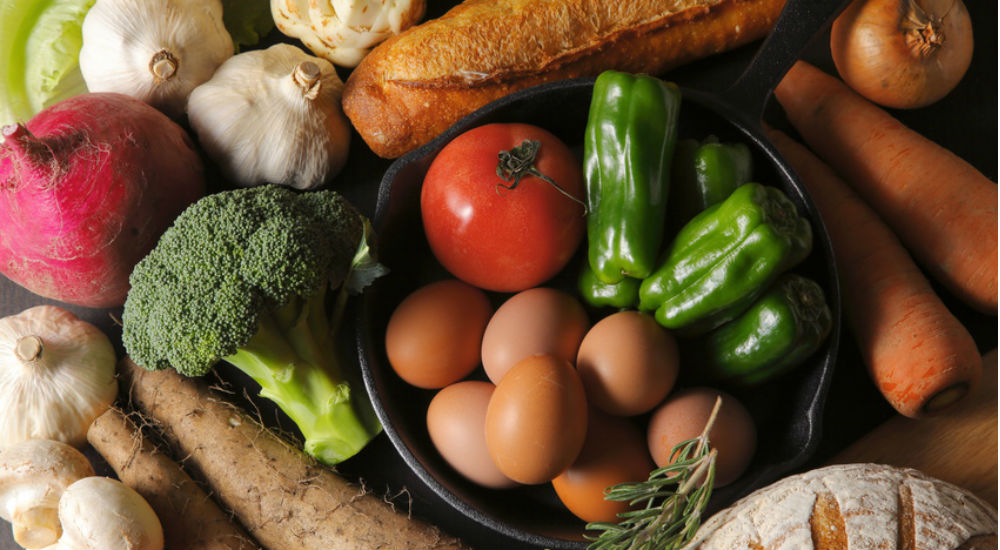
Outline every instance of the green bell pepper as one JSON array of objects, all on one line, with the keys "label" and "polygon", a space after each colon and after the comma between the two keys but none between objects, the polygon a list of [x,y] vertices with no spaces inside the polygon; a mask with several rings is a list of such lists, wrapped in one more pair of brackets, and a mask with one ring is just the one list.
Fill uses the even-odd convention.
[{"label": "green bell pepper", "polygon": [[585,261],[582,266],[578,281],[578,291],[585,302],[596,307],[612,307],[622,309],[637,307],[639,300],[638,294],[641,280],[630,277],[626,277],[617,283],[609,284],[600,281],[590,268],[589,263]]},{"label": "green bell pepper", "polygon": [[702,144],[693,139],[684,139],[677,142],[672,165],[670,206],[668,210],[670,223],[677,229],[698,213],[711,206],[724,200],[738,187],[750,181],[753,167],[750,149],[742,142],[722,143],[714,136],[709,136]]},{"label": "green bell pepper", "polygon": [[787,274],[780,279],[740,316],[709,333],[704,342],[704,370],[712,379],[746,385],[756,385],[795,367],[819,348],[832,329],[832,316],[822,289],[816,282],[796,274]]},{"label": "green bell pepper", "polygon": [[598,280],[608,284],[618,283],[628,276],[640,279],[650,275],[655,268],[662,247],[671,162],[676,141],[677,123],[682,94],[677,86],[653,77],[606,70],[596,78],[584,138],[584,173],[588,196],[587,235],[589,264]]},{"label": "green bell pepper", "polygon": [[762,291],[783,272],[795,265],[808,255],[812,246],[812,232],[809,222],[798,215],[796,207],[780,189],[756,183],[747,183],[737,189],[723,202],[710,207],[695,217],[682,228],[669,248],[665,260],[656,272],[642,282],[640,289],[640,310],[655,311],[655,319],[667,329],[682,329],[688,336],[701,334],[734,318],[747,308]]}]

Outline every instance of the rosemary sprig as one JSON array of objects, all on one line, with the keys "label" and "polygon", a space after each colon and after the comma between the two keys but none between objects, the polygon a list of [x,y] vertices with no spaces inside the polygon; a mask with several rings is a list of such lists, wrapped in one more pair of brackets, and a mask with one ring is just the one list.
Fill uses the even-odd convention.
[{"label": "rosemary sprig", "polygon": [[600,522],[589,523],[585,529],[603,531],[598,536],[586,535],[587,539],[592,541],[587,550],[669,550],[681,547],[692,539],[700,526],[703,514],[711,495],[715,476],[716,450],[710,448],[708,435],[717,417],[722,398],[717,398],[711,414],[701,434],[694,438],[680,443],[672,448],[669,465],[654,470],[646,481],[622,483],[605,490],[605,500],[629,502],[631,510],[619,514],[620,523]]}]

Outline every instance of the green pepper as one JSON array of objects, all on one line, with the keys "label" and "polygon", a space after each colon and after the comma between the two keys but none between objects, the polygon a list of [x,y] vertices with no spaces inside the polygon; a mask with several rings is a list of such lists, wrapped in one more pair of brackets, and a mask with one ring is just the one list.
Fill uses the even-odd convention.
[{"label": "green pepper", "polygon": [[752,158],[750,150],[745,144],[740,142],[722,143],[714,136],[710,136],[702,144],[693,139],[685,139],[678,142],[674,155],[671,179],[671,218],[682,224],[710,206],[723,201],[738,187],[750,181],[752,173]]},{"label": "green pepper", "polygon": [[590,268],[589,263],[585,261],[582,266],[578,281],[578,291],[586,303],[598,307],[612,307],[621,309],[637,307],[639,301],[638,294],[641,280],[630,277],[626,277],[617,283],[610,284],[604,283],[598,279]]},{"label": "green pepper", "polygon": [[737,189],[724,201],[708,208],[682,227],[668,250],[666,258],[657,271],[643,281],[640,288],[640,310],[655,311],[655,319],[667,329],[683,329],[687,335],[701,334],[734,318],[749,306],[760,293],[783,272],[795,265],[808,255],[812,246],[812,232],[808,221],[798,215],[796,207],[780,189],[756,183],[747,183]]},{"label": "green pepper", "polygon": [[652,274],[661,251],[669,186],[670,166],[676,141],[677,123],[682,94],[677,86],[653,77],[606,70],[596,78],[584,138],[584,173],[588,196],[587,234],[588,238],[588,261],[596,277],[604,283],[614,284],[629,276],[640,279]]},{"label": "green pepper", "polygon": [[796,366],[818,349],[832,329],[832,316],[822,289],[816,282],[796,274],[788,274],[781,278],[740,316],[709,333],[704,342],[704,367],[711,378],[743,385],[756,385]]}]

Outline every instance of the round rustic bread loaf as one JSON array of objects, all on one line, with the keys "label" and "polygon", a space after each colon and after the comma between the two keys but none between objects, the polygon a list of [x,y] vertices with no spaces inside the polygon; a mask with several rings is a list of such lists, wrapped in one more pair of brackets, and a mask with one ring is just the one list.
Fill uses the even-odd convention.
[{"label": "round rustic bread loaf", "polygon": [[923,549],[932,550],[997,548],[997,513],[995,508],[968,491],[950,483],[932,478],[916,470],[876,464],[849,464],[824,467],[786,478],[751,494],[713,516],[703,525],[687,548],[706,550],[745,549],[848,550],[902,549],[909,550]]}]

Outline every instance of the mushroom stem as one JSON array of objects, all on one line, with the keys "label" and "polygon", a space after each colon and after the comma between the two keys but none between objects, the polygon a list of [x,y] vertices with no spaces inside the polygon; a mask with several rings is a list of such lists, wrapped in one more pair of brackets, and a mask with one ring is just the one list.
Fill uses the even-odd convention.
[{"label": "mushroom stem", "polygon": [[28,363],[36,361],[41,356],[43,349],[43,342],[41,338],[35,335],[30,335],[19,338],[15,345],[14,351],[17,358],[23,362]]},{"label": "mushroom stem", "polygon": [[149,65],[149,69],[157,83],[164,82],[174,77],[177,71],[178,65],[178,59],[170,52],[164,49],[156,53],[151,59]]},{"label": "mushroom stem", "polygon": [[291,76],[293,80],[302,90],[305,97],[309,99],[313,99],[318,95],[321,72],[320,68],[313,62],[309,61],[305,61],[298,64],[293,71]]},{"label": "mushroom stem", "polygon": [[14,540],[25,549],[32,549],[44,548],[53,544],[60,538],[62,532],[58,516],[57,508],[40,506],[27,509],[14,514],[12,518],[12,530]]}]

